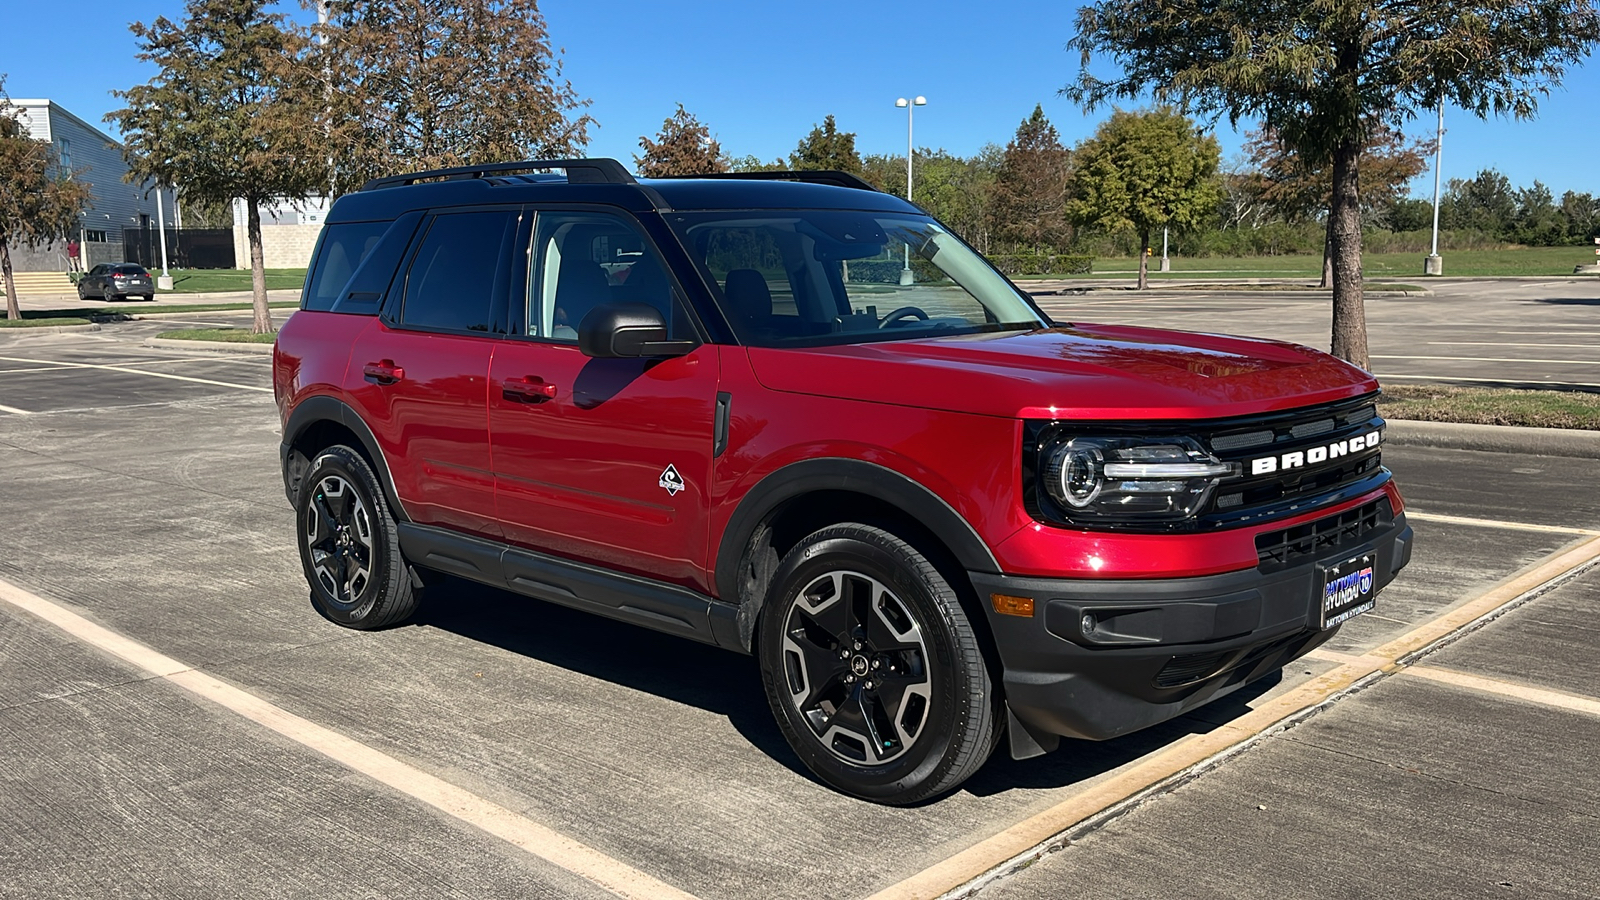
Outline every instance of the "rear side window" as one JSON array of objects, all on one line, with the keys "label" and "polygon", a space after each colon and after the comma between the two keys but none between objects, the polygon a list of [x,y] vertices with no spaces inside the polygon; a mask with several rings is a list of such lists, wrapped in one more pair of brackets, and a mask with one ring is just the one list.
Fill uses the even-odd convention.
[{"label": "rear side window", "polygon": [[114,267],[113,273],[117,275],[130,276],[139,276],[146,275],[147,271],[141,266],[128,264],[130,265],[119,265]]},{"label": "rear side window", "polygon": [[314,311],[331,311],[343,295],[344,288],[361,263],[371,252],[390,226],[390,222],[359,222],[325,226],[314,266],[302,303],[302,309]]},{"label": "rear side window", "polygon": [[493,303],[506,236],[516,222],[516,212],[490,211],[438,215],[434,218],[408,272],[400,321],[404,326],[457,331],[489,332]]}]

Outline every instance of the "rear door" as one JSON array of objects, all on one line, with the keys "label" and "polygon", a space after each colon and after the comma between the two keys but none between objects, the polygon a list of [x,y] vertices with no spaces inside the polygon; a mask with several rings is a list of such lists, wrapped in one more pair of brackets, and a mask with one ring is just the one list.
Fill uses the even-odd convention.
[{"label": "rear door", "polygon": [[498,538],[486,408],[490,359],[503,329],[494,325],[502,317],[509,276],[506,252],[520,216],[518,207],[441,212],[423,221],[415,248],[388,296],[383,313],[356,341],[346,378],[347,389],[385,454],[397,493],[412,520]]},{"label": "rear door", "polygon": [[490,375],[488,401],[498,513],[506,538],[516,544],[709,591],[705,569],[708,505],[718,373],[716,347],[704,344],[687,356],[654,360],[589,358],[578,350],[576,328],[588,311],[606,302],[645,302],[662,311],[677,340],[701,338],[661,258],[634,221],[617,211],[540,209],[518,238],[520,263],[510,315],[512,336],[496,351]]}]

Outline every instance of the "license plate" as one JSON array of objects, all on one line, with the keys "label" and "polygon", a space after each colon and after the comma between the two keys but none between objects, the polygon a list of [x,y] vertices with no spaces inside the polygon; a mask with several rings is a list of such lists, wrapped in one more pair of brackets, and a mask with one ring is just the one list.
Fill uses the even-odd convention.
[{"label": "license plate", "polygon": [[1320,593],[1320,624],[1322,629],[1329,629],[1374,608],[1376,588],[1374,573],[1375,554],[1367,553],[1337,564],[1322,567],[1322,587]]}]

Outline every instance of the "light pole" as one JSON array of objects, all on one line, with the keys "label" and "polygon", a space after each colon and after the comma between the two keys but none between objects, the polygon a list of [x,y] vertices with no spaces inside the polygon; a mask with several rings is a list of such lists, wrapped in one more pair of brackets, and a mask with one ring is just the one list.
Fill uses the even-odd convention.
[{"label": "light pole", "polygon": [[158,220],[158,230],[162,264],[162,273],[158,281],[158,287],[163,290],[171,290],[173,286],[173,280],[168,270],[167,244],[165,232],[164,211],[164,198],[159,182],[156,187],[156,193]]},{"label": "light pole", "polygon": [[[926,105],[926,97],[915,95],[914,99],[898,98],[895,106],[907,109],[908,119],[907,186],[906,195],[907,202],[912,202],[914,145],[913,141],[914,107]],[[910,285],[915,283],[909,261],[909,241],[905,247],[904,267],[900,275],[900,285]]]},{"label": "light pole", "polygon": [[1432,243],[1431,253],[1425,261],[1425,275],[1434,276],[1442,276],[1442,259],[1439,254],[1438,243],[1441,174],[1442,166],[1442,139],[1444,128],[1444,119],[1443,100],[1441,96],[1438,106],[1438,128],[1436,142],[1435,181],[1433,204]]}]

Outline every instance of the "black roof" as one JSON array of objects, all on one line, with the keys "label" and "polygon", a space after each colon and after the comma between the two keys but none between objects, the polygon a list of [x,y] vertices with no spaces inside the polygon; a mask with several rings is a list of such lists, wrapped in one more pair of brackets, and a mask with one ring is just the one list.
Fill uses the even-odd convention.
[{"label": "black roof", "polygon": [[[598,203],[617,206],[637,212],[678,210],[761,209],[848,209],[905,213],[921,213],[905,200],[876,191],[860,179],[841,173],[744,173],[723,177],[635,179],[613,160],[576,160],[568,161],[539,161],[445,170],[374,180],[360,191],[340,197],[327,217],[331,223],[392,218],[411,210],[463,205],[532,202]],[[538,170],[561,168],[570,164],[569,177]]]}]

